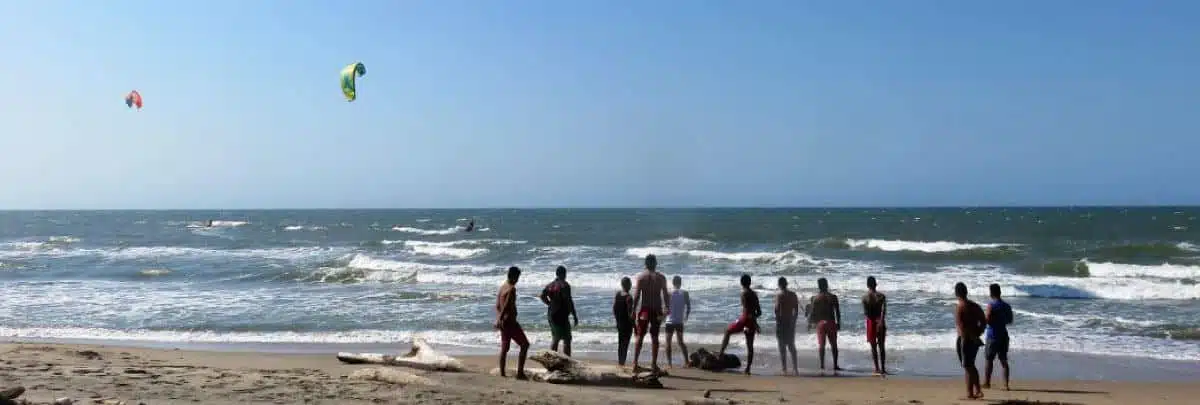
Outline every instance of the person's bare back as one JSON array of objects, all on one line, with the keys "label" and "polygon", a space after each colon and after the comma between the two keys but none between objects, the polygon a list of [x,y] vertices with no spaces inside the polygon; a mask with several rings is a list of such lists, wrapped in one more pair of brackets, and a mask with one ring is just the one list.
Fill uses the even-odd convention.
[{"label": "person's bare back", "polygon": [[814,324],[823,321],[835,321],[835,310],[838,301],[838,297],[832,293],[822,292],[814,296],[811,300],[811,310],[810,321]]},{"label": "person's bare back", "polygon": [[776,311],[777,323],[783,327],[789,326],[794,328],[795,324],[796,316],[799,312],[799,308],[798,295],[793,291],[789,290],[785,290],[776,296]]},{"label": "person's bare back", "polygon": [[653,272],[646,270],[638,274],[635,280],[634,298],[638,303],[640,309],[649,310],[656,314],[662,314],[664,307],[664,298],[667,294],[667,281],[664,275],[658,272]]}]

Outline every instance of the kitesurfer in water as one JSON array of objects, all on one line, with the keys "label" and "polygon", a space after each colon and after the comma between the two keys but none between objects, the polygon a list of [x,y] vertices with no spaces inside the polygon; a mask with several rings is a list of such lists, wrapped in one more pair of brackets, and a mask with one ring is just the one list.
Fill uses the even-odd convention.
[{"label": "kitesurfer in water", "polygon": [[465,227],[465,232],[471,232],[473,231],[475,227],[475,223],[474,220],[470,220],[470,221],[466,228]]}]

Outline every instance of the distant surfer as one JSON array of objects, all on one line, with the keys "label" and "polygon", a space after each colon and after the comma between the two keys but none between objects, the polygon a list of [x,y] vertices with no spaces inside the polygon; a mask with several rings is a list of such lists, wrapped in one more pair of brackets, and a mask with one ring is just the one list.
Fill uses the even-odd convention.
[{"label": "distant surfer", "polygon": [[466,228],[465,227],[465,232],[473,232],[473,231],[475,228],[475,224],[474,220],[470,220],[470,221]]},{"label": "distant surfer", "polygon": [[868,292],[862,297],[862,303],[865,316],[867,340],[870,346],[876,375],[886,375],[886,354],[885,349],[886,327],[886,299],[885,295],[877,291],[877,281],[873,276],[869,276],[866,281]]},{"label": "distant surfer", "polygon": [[205,227],[209,228],[213,227],[213,220],[210,219],[206,221],[206,223]]},{"label": "distant surfer", "polygon": [[988,305],[986,312],[987,324],[988,324],[985,335],[985,357],[986,361],[984,382],[982,387],[991,389],[990,384],[994,361],[998,358],[1003,369],[1005,390],[1010,390],[1009,380],[1010,370],[1008,359],[1009,343],[1009,334],[1007,328],[1013,321],[1013,314],[1011,306],[1001,298],[1001,290],[999,284],[990,284],[991,301]]},{"label": "distant surfer", "polygon": [[828,281],[824,278],[818,278],[818,285],[819,292],[811,298],[808,326],[810,330],[815,326],[817,330],[819,361],[821,369],[825,370],[825,350],[826,342],[828,340],[831,350],[834,371],[840,371],[838,360],[837,334],[841,321],[840,306],[837,296],[829,292]]}]

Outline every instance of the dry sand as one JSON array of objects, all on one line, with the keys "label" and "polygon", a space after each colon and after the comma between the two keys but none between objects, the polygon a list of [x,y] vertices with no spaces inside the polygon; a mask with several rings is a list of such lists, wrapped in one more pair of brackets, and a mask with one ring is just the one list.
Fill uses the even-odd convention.
[{"label": "dry sand", "polygon": [[[378,366],[340,364],[333,355],[304,355],[168,350],[81,345],[0,343],[0,389],[21,385],[28,390],[21,398],[43,404],[66,396],[80,403],[99,403],[105,399],[123,400],[130,404],[467,404],[667,404],[698,397],[710,389],[714,398],[730,398],[742,404],[892,404],[896,405],[998,403],[1008,400],[1054,401],[1075,404],[1200,404],[1200,384],[1014,380],[1014,391],[987,390],[985,401],[962,400],[964,391],[962,379],[922,379],[858,377],[786,377],[754,376],[675,369],[661,381],[668,387],[658,390],[564,386],[513,380],[485,375],[494,365],[494,357],[461,357],[473,372],[464,373],[414,372],[427,378],[433,385],[414,384],[402,385],[353,379],[348,376],[356,370]],[[515,356],[509,360],[510,368],[515,366]]]}]

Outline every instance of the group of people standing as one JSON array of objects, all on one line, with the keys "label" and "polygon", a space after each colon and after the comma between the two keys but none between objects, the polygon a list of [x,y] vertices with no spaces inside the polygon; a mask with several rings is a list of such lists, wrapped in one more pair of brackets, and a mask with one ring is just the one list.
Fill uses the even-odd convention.
[{"label": "group of people standing", "polygon": [[[667,364],[672,367],[672,343],[677,342],[686,366],[691,366],[684,338],[685,324],[691,313],[691,296],[682,287],[682,277],[674,276],[669,291],[666,276],[657,271],[657,258],[648,254],[644,261],[645,269],[632,279],[625,277],[620,280],[621,289],[614,297],[612,308],[618,334],[618,364],[625,366],[630,342],[634,338],[632,366],[638,372],[645,337],[649,333],[651,340],[651,369],[657,372],[660,330],[665,320]],[[1000,298],[1000,287],[995,284],[990,285],[992,300],[986,312],[977,304],[967,298],[966,286],[959,282],[954,289],[959,300],[955,317],[959,336],[956,351],[966,374],[969,397],[982,397],[975,359],[979,348],[985,345],[980,336],[986,334],[986,356],[988,360],[985,387],[990,385],[993,359],[999,358],[1004,369],[1006,389],[1008,385],[1009,368],[1007,360],[1008,342],[1007,325],[1013,321],[1011,307]],[[801,308],[798,295],[789,289],[787,279],[780,276],[774,304],[775,331],[781,357],[783,374],[787,374],[789,356],[793,373],[799,374],[795,345],[795,331],[802,310],[806,318],[808,330],[816,329],[820,368],[825,370],[825,346],[829,344],[834,371],[839,371],[837,338],[842,321],[839,298],[830,291],[826,278],[817,279],[818,292]],[[516,342],[520,348],[516,378],[525,379],[524,369],[529,343],[517,319],[515,286],[522,271],[516,266],[509,268],[507,280],[501,287],[497,296],[495,328],[501,332],[500,371],[503,376],[511,342]],[[564,354],[571,355],[571,329],[579,323],[570,287],[566,280],[566,267],[556,268],[556,279],[542,289],[539,298],[547,306],[552,339],[551,350],[557,351],[561,342]],[[870,345],[876,375],[886,374],[886,333],[887,297],[878,291],[876,278],[867,277],[867,292],[862,298],[867,341]],[[757,321],[763,314],[758,295],[751,287],[751,277],[744,273],[740,279],[741,314],[725,329],[720,351],[723,356],[733,334],[744,334],[748,348],[744,373],[750,374],[754,358],[754,341],[761,328]]]}]

